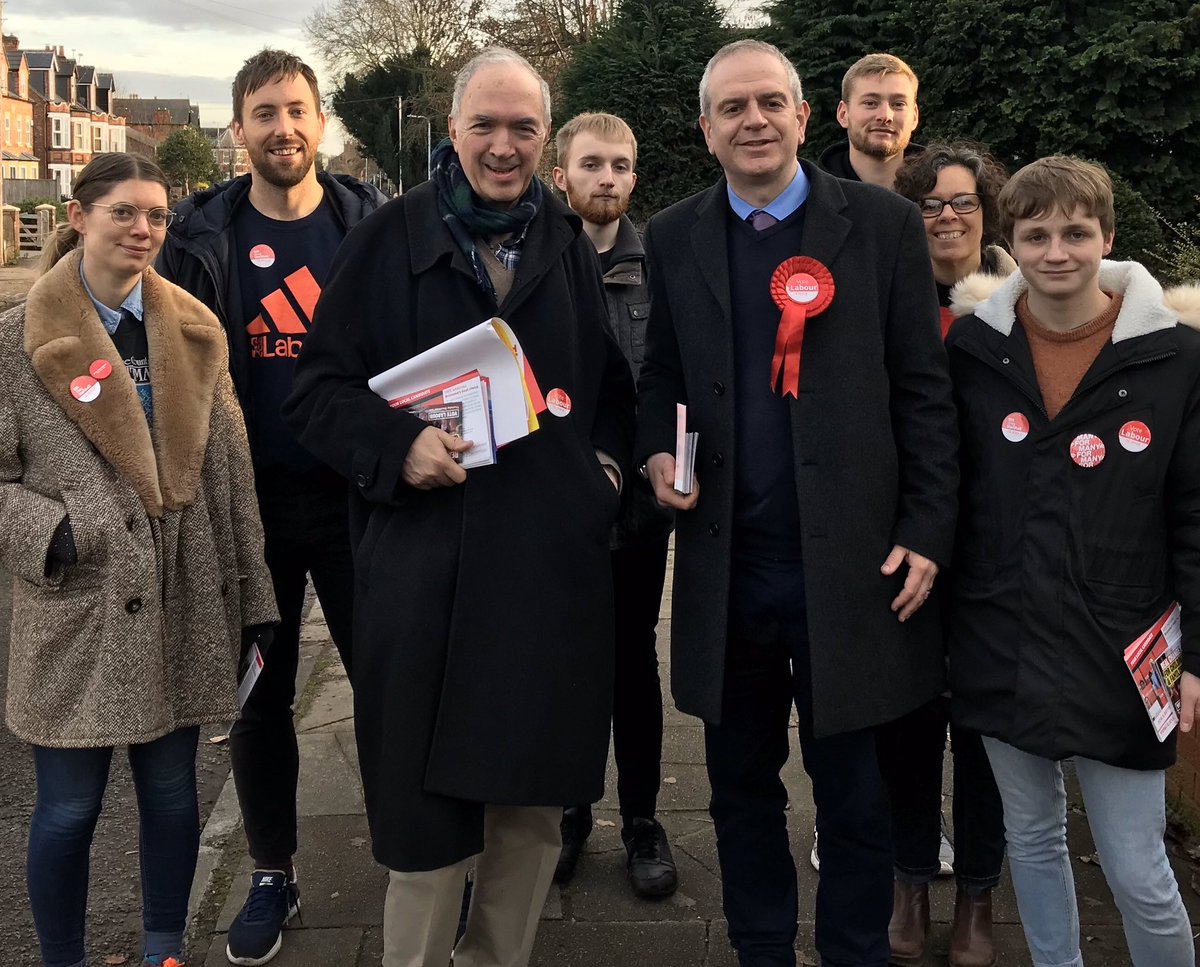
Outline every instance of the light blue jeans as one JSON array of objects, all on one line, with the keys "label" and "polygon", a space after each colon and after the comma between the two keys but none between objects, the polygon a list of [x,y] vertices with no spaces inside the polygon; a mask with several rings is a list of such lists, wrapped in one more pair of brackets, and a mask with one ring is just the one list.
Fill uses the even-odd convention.
[{"label": "light blue jeans", "polygon": [[[1164,845],[1165,821],[1164,772],[1123,769],[1082,757],[1073,759],[1098,857],[1121,916],[1133,967],[1195,967],[1195,952],[1189,921]],[[984,741],[1002,799],[1010,868],[1026,938],[1035,967],[1083,967],[1077,902],[1066,838],[1066,798],[1061,763],[1024,752],[986,735]]]}]

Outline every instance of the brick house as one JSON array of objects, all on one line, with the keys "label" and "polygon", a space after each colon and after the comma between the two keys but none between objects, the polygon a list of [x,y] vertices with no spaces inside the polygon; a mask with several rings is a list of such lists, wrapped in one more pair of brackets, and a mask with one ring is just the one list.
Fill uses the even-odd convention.
[{"label": "brick house", "polygon": [[141,132],[160,144],[174,131],[189,127],[200,130],[199,107],[185,99],[144,98],[132,96],[125,98],[115,97],[111,99],[111,109],[114,114],[124,119],[128,128]]},{"label": "brick house", "polygon": [[34,125],[34,113],[29,91],[29,68],[22,51],[4,51],[7,66],[0,80],[0,153],[3,177],[9,179],[36,179],[41,177],[41,165],[33,147]]}]

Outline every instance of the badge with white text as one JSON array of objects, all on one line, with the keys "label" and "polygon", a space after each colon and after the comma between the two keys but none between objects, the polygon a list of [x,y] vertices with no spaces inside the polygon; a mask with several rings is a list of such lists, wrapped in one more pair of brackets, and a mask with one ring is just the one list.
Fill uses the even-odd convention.
[{"label": "badge with white text", "polygon": [[806,320],[824,311],[832,301],[835,288],[831,273],[821,262],[808,257],[792,257],[780,264],[772,275],[770,289],[773,300],[781,311],[771,368],[771,388],[780,395],[797,398],[803,338]]},{"label": "badge with white text", "polygon": [[572,405],[569,395],[562,388],[553,388],[546,396],[546,403],[547,407],[552,414],[557,417],[565,417],[570,413]]},{"label": "badge with white text", "polygon": [[1104,460],[1106,452],[1105,444],[1097,435],[1085,433],[1075,437],[1070,444],[1070,454],[1073,461],[1082,468],[1093,468],[1097,466]]},{"label": "badge with white text", "polygon": [[1001,431],[1006,440],[1014,443],[1023,441],[1028,435],[1030,426],[1027,417],[1019,412],[1012,412],[1003,419],[1001,426]]},{"label": "badge with white text", "polygon": [[266,244],[256,244],[250,249],[249,256],[250,261],[257,267],[262,268],[269,268],[275,263],[276,257],[272,248]]},{"label": "badge with white text", "polygon": [[105,359],[95,359],[89,366],[89,373],[94,379],[103,380],[109,377],[113,370],[111,363]]},{"label": "badge with white text", "polygon": [[69,389],[73,397],[80,402],[89,403],[97,399],[101,391],[100,383],[91,376],[78,376],[71,381]]},{"label": "badge with white text", "polygon": [[1152,435],[1147,425],[1143,421],[1127,421],[1119,430],[1119,443],[1127,451],[1135,453],[1144,451],[1151,443]]}]

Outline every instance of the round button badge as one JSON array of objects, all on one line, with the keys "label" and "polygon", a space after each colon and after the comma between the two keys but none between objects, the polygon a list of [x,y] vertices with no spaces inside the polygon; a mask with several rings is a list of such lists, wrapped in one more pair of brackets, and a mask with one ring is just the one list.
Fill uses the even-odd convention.
[{"label": "round button badge", "polygon": [[557,417],[565,417],[570,413],[572,404],[569,396],[562,388],[553,388],[546,396],[546,401],[547,407],[551,414]]},{"label": "round button badge", "polygon": [[256,267],[263,268],[269,268],[275,263],[276,257],[272,248],[266,244],[256,244],[250,250],[249,255],[249,259]]},{"label": "round button badge", "polygon": [[70,391],[73,397],[80,402],[87,403],[93,402],[100,395],[101,389],[100,383],[91,376],[79,376],[70,381]]},{"label": "round button badge", "polygon": [[89,366],[89,373],[95,380],[103,380],[109,377],[113,370],[111,363],[105,359],[95,359]]},{"label": "round button badge", "polygon": [[793,274],[787,279],[786,286],[787,295],[792,301],[802,305],[811,304],[818,296],[821,290],[817,281],[811,274],[801,272]]},{"label": "round button badge", "polygon": [[1119,443],[1127,451],[1135,453],[1144,451],[1151,443],[1152,435],[1147,425],[1143,421],[1127,421],[1119,430]]},{"label": "round button badge", "polygon": [[1003,419],[1001,426],[1001,431],[1006,440],[1013,442],[1022,442],[1029,434],[1029,422],[1026,416],[1019,412],[1012,412]]},{"label": "round button badge", "polygon": [[1097,466],[1104,460],[1106,452],[1105,444],[1097,435],[1085,433],[1075,437],[1070,444],[1070,454],[1074,463],[1083,468],[1093,468]]}]

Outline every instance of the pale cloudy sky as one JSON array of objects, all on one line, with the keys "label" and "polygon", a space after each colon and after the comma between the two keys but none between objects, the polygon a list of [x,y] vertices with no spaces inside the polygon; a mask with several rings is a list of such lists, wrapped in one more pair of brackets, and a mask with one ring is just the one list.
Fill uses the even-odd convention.
[{"label": "pale cloudy sky", "polygon": [[[187,98],[200,106],[202,123],[208,127],[227,124],[231,115],[230,86],[235,73],[246,58],[266,45],[294,51],[321,72],[320,61],[303,40],[302,22],[318,0],[74,0],[8,0],[3,5],[3,33],[18,36],[23,48],[38,49],[50,45],[63,47],[67,55],[115,75],[119,96]],[[325,151],[340,152],[340,134],[332,124],[322,145]]]},{"label": "pale cloudy sky", "polygon": [[[296,52],[318,71],[324,92],[334,85],[322,75],[320,61],[303,40],[302,22],[320,0],[6,0],[2,0],[4,33],[17,35],[23,48],[38,49],[50,45],[63,47],[67,55],[115,75],[119,96],[187,98],[200,106],[202,123],[207,126],[227,125],[231,115],[230,84],[245,58],[267,45]],[[335,121],[328,126],[322,149],[331,154],[340,152],[343,133]],[[756,5],[754,0],[728,0],[734,14],[744,14]]]}]

